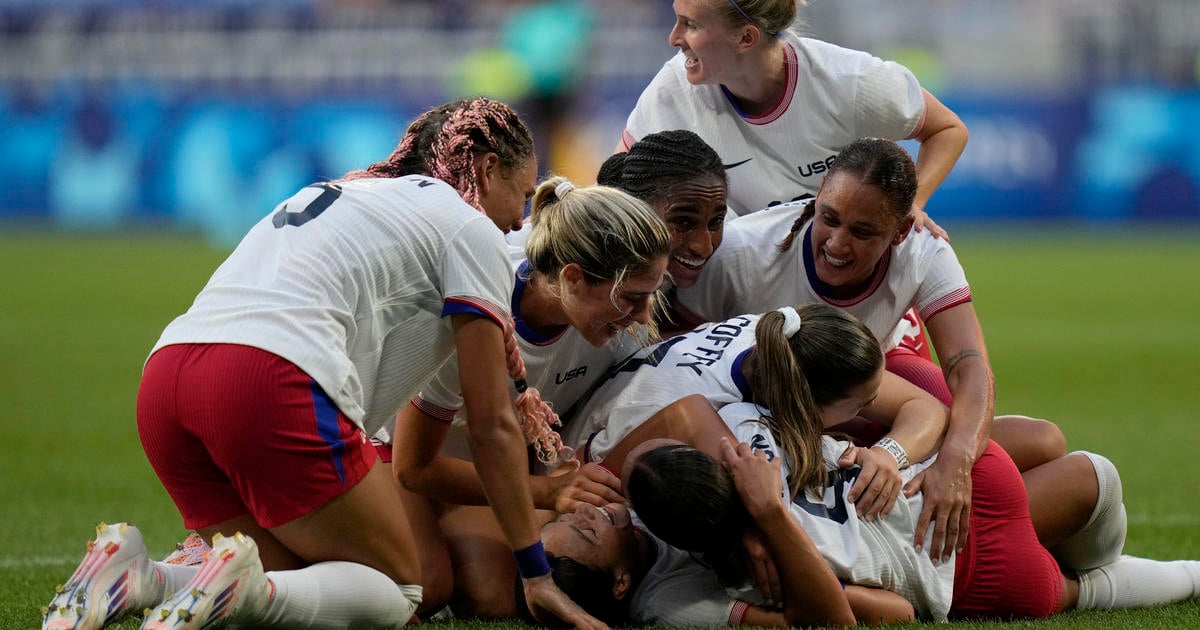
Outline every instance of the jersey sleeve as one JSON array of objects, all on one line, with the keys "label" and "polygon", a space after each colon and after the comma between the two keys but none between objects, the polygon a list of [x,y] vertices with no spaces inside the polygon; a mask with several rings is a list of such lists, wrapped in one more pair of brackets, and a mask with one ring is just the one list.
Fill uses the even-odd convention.
[{"label": "jersey sleeve", "polygon": [[684,566],[680,566],[654,583],[649,585],[650,591],[642,597],[644,606],[633,612],[636,621],[641,624],[670,627],[716,627],[740,625],[746,606],[730,595],[718,581],[715,573],[697,562],[693,561]]},{"label": "jersey sleeve", "polygon": [[971,291],[963,270],[950,244],[943,240],[935,238],[926,231],[920,235],[910,234],[910,238],[920,238],[923,242],[920,255],[922,262],[920,266],[921,277],[916,299],[916,307],[921,318],[925,320],[946,309],[972,300]]},{"label": "jersey sleeve", "polygon": [[897,140],[912,138],[920,132],[926,112],[924,94],[915,76],[907,68],[897,63],[873,58],[861,75],[854,103],[856,137],[879,137]]},{"label": "jersey sleeve", "polygon": [[443,422],[450,423],[457,412],[464,404],[462,395],[458,369],[459,365],[457,351],[446,361],[434,377],[411,402],[423,412]]},{"label": "jersey sleeve", "polygon": [[[621,138],[623,147],[627,150],[640,139],[648,134],[671,129],[694,128],[681,120],[677,100],[687,96],[680,89],[677,71],[673,66],[678,64],[674,57],[666,62],[640,95],[634,108],[629,115]],[[683,53],[677,53],[677,57]]]},{"label": "jersey sleeve", "polygon": [[443,292],[443,316],[466,312],[475,312],[490,318],[503,328],[510,322],[509,304],[514,285],[508,249],[501,232],[488,219],[481,217],[467,222],[449,242],[442,264]]}]

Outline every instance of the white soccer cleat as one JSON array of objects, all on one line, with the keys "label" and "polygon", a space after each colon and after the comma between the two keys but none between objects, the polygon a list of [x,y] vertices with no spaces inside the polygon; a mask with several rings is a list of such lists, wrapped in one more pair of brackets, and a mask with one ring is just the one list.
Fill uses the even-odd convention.
[{"label": "white soccer cleat", "polygon": [[146,550],[140,532],[136,527],[123,523],[108,525],[102,523],[97,526],[97,537],[87,543],[87,552],[78,567],[65,584],[56,587],[56,595],[44,610],[42,630],[89,630],[101,628],[122,618],[131,612],[140,612],[157,601],[159,578]]},{"label": "white soccer cleat", "polygon": [[252,539],[240,533],[230,537],[214,535],[212,549],[207,560],[200,566],[198,572],[181,590],[147,613],[142,630],[180,630],[218,627],[235,620],[251,621],[245,613],[263,609],[270,596],[272,588],[264,573],[256,545]]}]

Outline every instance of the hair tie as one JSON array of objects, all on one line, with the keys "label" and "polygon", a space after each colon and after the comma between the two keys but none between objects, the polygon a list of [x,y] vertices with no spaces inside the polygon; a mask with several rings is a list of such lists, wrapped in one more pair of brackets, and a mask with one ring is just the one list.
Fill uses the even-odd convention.
[{"label": "hair tie", "polygon": [[575,185],[569,180],[565,180],[556,185],[555,190],[556,195],[560,200],[564,198],[567,193],[575,189]]},{"label": "hair tie", "polygon": [[776,310],[783,315],[784,319],[782,330],[785,337],[790,338],[800,330],[802,322],[802,318],[793,306],[785,306]]}]

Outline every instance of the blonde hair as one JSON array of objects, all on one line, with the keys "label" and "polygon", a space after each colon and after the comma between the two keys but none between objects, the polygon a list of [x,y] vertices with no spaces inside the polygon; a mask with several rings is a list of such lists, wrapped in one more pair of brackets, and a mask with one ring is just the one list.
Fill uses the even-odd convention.
[{"label": "blonde hair", "polygon": [[565,177],[557,176],[540,183],[532,200],[531,233],[525,245],[526,256],[533,272],[554,279],[567,264],[578,264],[590,283],[613,282],[611,297],[616,306],[616,295],[627,276],[647,269],[658,259],[669,255],[671,244],[670,232],[657,213],[644,202],[620,190],[605,186],[574,187]]},{"label": "blonde hair", "polygon": [[[653,210],[643,202],[617,189],[603,186],[576,187],[565,177],[553,177],[539,184],[532,201],[531,232],[524,249],[532,274],[540,274],[554,282],[567,264],[578,264],[589,283],[613,282],[610,298],[615,308],[617,291],[626,277],[648,269],[655,260],[669,254],[671,242],[668,228]],[[564,447],[560,437],[551,427],[561,425],[558,417],[541,398],[540,391],[526,386],[524,366],[510,328],[506,328],[506,345],[510,347],[509,368],[519,393],[514,404],[522,430],[541,462],[554,465],[564,453],[563,459],[573,459],[572,450]],[[637,337],[645,345],[658,333],[651,327]]]},{"label": "blonde hair", "polygon": [[806,4],[805,0],[711,0],[728,24],[736,26],[750,22],[770,36],[775,36],[792,26],[797,18],[797,7]]}]

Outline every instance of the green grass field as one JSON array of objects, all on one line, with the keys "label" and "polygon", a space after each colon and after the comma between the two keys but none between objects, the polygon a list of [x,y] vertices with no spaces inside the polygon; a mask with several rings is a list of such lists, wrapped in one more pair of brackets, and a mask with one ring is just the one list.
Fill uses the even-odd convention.
[{"label": "green grass field", "polygon": [[[54,586],[68,578],[97,522],[127,520],[139,524],[153,553],[163,556],[183,534],[179,517],[142,455],[134,420],[134,402],[142,362],[164,325],[186,307],[224,255],[192,237],[156,235],[77,236],[0,231],[0,267],[6,271],[0,310],[0,399],[3,403],[3,432],[0,440],[0,628],[36,628]],[[1200,558],[1200,225],[1171,230],[1109,230],[1081,235],[1065,228],[1024,230],[965,227],[953,231],[953,243],[970,277],[996,375],[998,413],[1021,413],[1053,419],[1066,431],[1070,448],[1094,450],[1108,455],[1122,472],[1130,524],[1127,553],[1158,558]],[[1047,621],[1002,627],[1077,628],[1107,627],[1200,628],[1200,602],[1153,610],[1071,614]],[[521,624],[458,624],[504,630]]]}]

